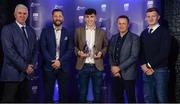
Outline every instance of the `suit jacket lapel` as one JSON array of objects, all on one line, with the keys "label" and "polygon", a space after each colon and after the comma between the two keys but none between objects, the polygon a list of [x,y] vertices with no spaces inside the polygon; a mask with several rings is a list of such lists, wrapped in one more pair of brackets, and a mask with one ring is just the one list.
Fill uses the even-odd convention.
[{"label": "suit jacket lapel", "polygon": [[[32,41],[31,43],[32,39],[31,32],[28,26],[26,26],[26,28],[28,39],[27,37],[29,47],[32,47]],[[25,36],[25,38],[26,38],[26,37]]]},{"label": "suit jacket lapel", "polygon": [[126,52],[126,46],[128,43],[130,38],[129,33],[128,31],[126,38],[125,36],[125,39],[121,49],[121,54],[120,52],[121,56],[123,56],[123,52]]},{"label": "suit jacket lapel", "polygon": [[60,41],[60,51],[61,51],[63,47],[61,46],[63,46],[63,42],[65,38],[65,33],[63,28],[62,28],[61,32],[60,36],[61,34]]},{"label": "suit jacket lapel", "polygon": [[101,36],[97,33],[99,33],[99,29],[96,28],[95,33],[95,43],[94,44],[97,49],[98,43],[98,38],[99,40],[98,36]]},{"label": "suit jacket lapel", "polygon": [[114,58],[115,54],[115,50],[117,42],[119,36],[119,32],[117,35],[116,33],[116,36],[113,42],[113,51],[112,49],[113,55],[113,62],[115,60],[115,56]]},{"label": "suit jacket lapel", "polygon": [[86,31],[85,26],[83,29],[82,27],[81,35],[83,44],[82,48],[83,50],[84,45],[85,47],[86,41]]},{"label": "suit jacket lapel", "polygon": [[20,27],[15,23],[14,24],[14,25],[16,29],[20,35],[24,42],[27,47],[28,47],[28,44],[26,39],[25,34],[24,35]]},{"label": "suit jacket lapel", "polygon": [[50,35],[49,39],[53,39],[49,41],[52,41],[52,47],[54,45],[56,49],[56,39],[54,29],[52,26],[50,30]]}]

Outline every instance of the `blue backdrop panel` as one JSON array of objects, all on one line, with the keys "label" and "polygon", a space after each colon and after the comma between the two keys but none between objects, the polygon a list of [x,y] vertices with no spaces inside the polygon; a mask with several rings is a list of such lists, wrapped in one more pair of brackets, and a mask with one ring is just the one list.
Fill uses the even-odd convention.
[{"label": "blue backdrop panel", "polygon": [[[72,34],[72,36],[74,35],[74,31],[76,27],[84,25],[84,13],[85,9],[89,8],[93,8],[97,10],[97,26],[100,27],[105,30],[108,34],[108,38],[110,39],[113,34],[117,33],[116,20],[116,18],[120,15],[127,15],[130,19],[130,30],[138,35],[140,35],[141,32],[146,25],[144,17],[145,17],[145,10],[150,7],[155,6],[160,6],[159,1],[151,0],[29,0],[30,16],[30,24],[36,31],[38,38],[40,37],[40,34],[43,27],[47,26],[52,25],[52,18],[51,11],[55,8],[59,8],[63,10],[64,12],[65,22],[64,20],[63,26],[69,29],[69,30]],[[103,78],[104,80],[102,88],[103,94],[102,98],[104,102],[110,102],[112,101],[111,90],[110,71],[108,62],[108,58],[106,57],[104,61],[105,63],[105,67],[104,65],[105,70],[103,74]],[[74,67],[75,62],[75,58],[73,59],[72,60],[72,68],[70,71],[71,78],[70,83],[69,97],[73,103],[78,101],[78,89],[77,72]],[[43,97],[44,94],[43,89],[43,84],[40,84],[42,80],[42,74],[41,76],[42,71],[41,64],[41,55],[39,55],[39,66],[37,70],[41,70],[36,72],[39,79],[34,81],[32,88],[34,92],[32,96],[39,96],[34,98],[39,99]],[[138,77],[136,89],[136,93],[137,101],[139,102],[143,102],[142,86],[142,82],[141,71],[139,71],[139,75]],[[89,93],[87,99],[91,101],[92,100],[93,100],[92,92],[89,88]],[[55,101],[57,98],[57,96],[55,96]]]}]

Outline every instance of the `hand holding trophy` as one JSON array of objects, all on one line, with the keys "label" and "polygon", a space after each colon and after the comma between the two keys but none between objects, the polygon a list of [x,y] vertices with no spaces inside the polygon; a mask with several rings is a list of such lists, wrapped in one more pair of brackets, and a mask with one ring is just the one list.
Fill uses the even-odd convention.
[{"label": "hand holding trophy", "polygon": [[84,46],[82,51],[78,51],[78,55],[82,58],[85,58],[89,56],[89,49],[87,43],[87,41]]},{"label": "hand holding trophy", "polygon": [[96,45],[93,46],[94,55],[94,59],[98,59],[101,58],[102,54],[102,52],[97,50],[98,49],[94,46]]}]

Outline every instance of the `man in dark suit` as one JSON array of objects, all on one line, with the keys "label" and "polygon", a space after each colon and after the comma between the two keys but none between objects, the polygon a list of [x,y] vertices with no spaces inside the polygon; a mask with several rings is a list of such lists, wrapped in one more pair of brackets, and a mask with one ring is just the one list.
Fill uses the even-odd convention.
[{"label": "man in dark suit", "polygon": [[155,8],[148,8],[146,12],[146,20],[148,24],[148,26],[141,34],[141,52],[140,56],[141,60],[141,67],[143,72],[144,90],[144,99],[146,103],[167,103],[168,101],[167,93],[168,89],[169,74],[168,61],[170,51],[171,43],[171,37],[169,33],[166,28],[162,27],[158,22],[158,21],[160,18],[160,16],[158,10]]},{"label": "man in dark suit", "polygon": [[127,16],[123,15],[117,18],[117,24],[118,30],[119,32],[113,36],[112,37],[109,46],[109,50],[108,48],[110,62],[112,75],[113,76],[112,83],[112,88],[115,99],[115,102],[119,102],[123,103],[124,101],[124,97],[123,97],[125,89],[127,97],[129,103],[134,103],[136,102],[135,97],[135,80],[137,76],[137,63],[140,46],[140,44],[139,37],[135,34],[131,32],[128,30],[129,26],[129,19]]},{"label": "man in dark suit", "polygon": [[73,54],[73,45],[72,36],[70,36],[69,32],[63,26],[62,28],[62,24],[64,20],[63,11],[60,9],[54,9],[52,12],[53,26],[46,28],[43,29],[41,35],[40,43],[41,45],[41,49],[44,61],[43,68],[44,68],[45,76],[45,90],[46,94],[45,97],[46,102],[53,102],[53,96],[55,82],[57,79],[59,90],[59,101],[62,102],[68,102],[68,73],[67,73],[71,66],[70,64],[71,58]]},{"label": "man in dark suit", "polygon": [[79,72],[80,92],[80,102],[86,102],[86,100],[88,89],[88,83],[90,78],[92,79],[93,93],[94,98],[94,102],[100,102],[101,94],[102,74],[103,68],[104,70],[103,63],[103,57],[105,56],[108,44],[106,34],[104,31],[97,27],[96,26],[95,21],[96,23],[96,10],[91,8],[90,8],[85,11],[85,26],[81,27],[76,29],[75,34],[75,52],[77,57],[76,68]]},{"label": "man in dark suit", "polygon": [[29,100],[28,98],[30,97],[28,93],[30,89],[28,89],[29,85],[28,84],[28,80],[31,76],[33,72],[33,69],[36,57],[36,50],[37,52],[36,45],[36,36],[35,32],[31,27],[27,26],[25,22],[28,16],[28,11],[27,7],[21,4],[18,4],[15,9],[14,15],[16,20],[14,23],[7,25],[2,29],[1,38],[4,55],[4,59],[3,66],[1,74],[1,81],[5,82],[4,87],[4,94],[2,100],[2,102],[25,102]]}]

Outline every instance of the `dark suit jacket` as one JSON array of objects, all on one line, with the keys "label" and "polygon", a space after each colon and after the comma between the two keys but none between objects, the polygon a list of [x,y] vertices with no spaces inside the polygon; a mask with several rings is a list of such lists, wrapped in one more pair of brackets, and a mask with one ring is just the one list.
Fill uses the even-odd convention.
[{"label": "dark suit jacket", "polygon": [[4,26],[3,30],[2,28],[1,39],[4,55],[4,59],[2,71],[1,76],[1,80],[4,81],[22,81],[25,77],[26,76],[25,69],[27,68],[28,64],[32,64],[35,65],[35,63],[37,52],[37,43],[35,31],[30,27],[28,26],[26,26],[26,30],[28,35],[28,41],[30,42],[27,42],[26,38],[19,26],[14,21],[14,23]]},{"label": "dark suit jacket", "polygon": [[[103,54],[101,58],[99,59],[95,59],[95,64],[98,70],[102,70],[104,69],[103,62],[103,58],[105,55],[107,50],[108,42],[107,37],[105,32],[99,28],[96,28],[95,35],[95,46],[97,50],[97,51],[101,51]],[[78,53],[79,50],[83,51],[83,49],[86,43],[86,34],[85,27],[79,27],[81,28],[77,28],[75,32],[75,53],[77,57],[76,69],[81,70],[84,64],[85,60],[85,59],[80,58],[77,53]]]},{"label": "dark suit jacket", "polygon": [[[47,27],[49,28],[44,28],[41,33],[40,45],[42,54],[43,56],[44,62],[45,64],[43,66],[46,71],[50,71],[54,70],[51,66],[51,61],[56,59],[56,40],[55,36],[54,29],[53,27]],[[61,67],[63,71],[69,71],[67,70],[71,67],[70,66],[69,62],[71,61],[73,54],[73,42],[72,38],[73,39],[65,28],[62,28],[61,32],[60,45],[60,55],[59,59],[61,63]]]},{"label": "dark suit jacket", "polygon": [[[126,80],[134,80],[136,78],[137,74],[137,68],[136,63],[138,59],[138,57],[140,46],[140,41],[138,36],[130,32],[128,32],[121,49],[120,58],[120,62],[119,66],[121,71],[122,77]],[[109,52],[110,65],[113,66],[115,61],[114,57],[115,55],[115,48],[117,41],[119,33],[115,35],[111,38],[111,40],[109,46],[108,52]]]}]

